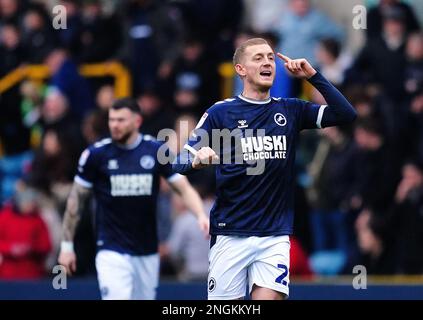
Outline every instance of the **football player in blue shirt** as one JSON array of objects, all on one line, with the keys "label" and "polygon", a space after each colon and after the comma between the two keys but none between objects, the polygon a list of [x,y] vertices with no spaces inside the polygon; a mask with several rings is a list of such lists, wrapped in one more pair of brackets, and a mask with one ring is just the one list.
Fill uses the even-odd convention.
[{"label": "football player in blue shirt", "polygon": [[210,215],[211,247],[209,257],[208,299],[239,299],[245,296],[247,281],[252,299],[283,299],[289,296],[289,235],[293,233],[294,185],[294,171],[295,151],[300,131],[304,129],[320,128],[351,123],[356,117],[355,110],[339,91],[333,86],[304,59],[291,59],[279,53],[278,57],[283,60],[285,68],[294,76],[307,79],[325,98],[329,105],[318,105],[297,99],[273,98],[269,92],[275,77],[275,53],[264,39],[254,38],[243,43],[236,49],[233,60],[236,71],[243,81],[243,91],[241,95],[217,103],[206,111],[183,150],[172,165],[176,172],[186,174],[216,163],[216,201]]},{"label": "football player in blue shirt", "polygon": [[99,141],[85,150],[80,157],[78,170],[65,212],[63,225],[64,233],[58,262],[65,267],[69,275],[76,271],[76,257],[73,247],[73,239],[81,208],[90,193],[94,194],[96,201],[96,219],[97,245],[96,266],[102,299],[154,299],[159,280],[159,262],[156,214],[156,206],[160,183],[160,176],[165,177],[175,191],[180,194],[186,206],[197,216],[199,225],[207,236],[209,229],[208,217],[204,212],[202,202],[198,194],[189,183],[186,177],[173,173],[170,163],[164,164],[158,158],[158,150],[162,145],[150,136],[140,134],[139,130],[142,120],[139,107],[133,99],[125,98],[115,102],[109,113],[110,138]]}]

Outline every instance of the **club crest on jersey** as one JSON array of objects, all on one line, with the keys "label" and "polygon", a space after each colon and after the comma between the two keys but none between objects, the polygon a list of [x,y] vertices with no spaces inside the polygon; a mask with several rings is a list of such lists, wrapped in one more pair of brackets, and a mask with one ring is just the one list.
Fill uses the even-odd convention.
[{"label": "club crest on jersey", "polygon": [[117,170],[119,168],[118,163],[116,159],[112,159],[108,161],[108,169],[111,170]]},{"label": "club crest on jersey", "polygon": [[147,170],[152,169],[154,167],[155,163],[155,161],[153,157],[149,155],[143,155],[145,156],[141,157],[140,162],[141,167]]},{"label": "club crest on jersey", "polygon": [[238,120],[238,125],[239,123],[238,127],[239,129],[248,128],[247,120]]},{"label": "club crest on jersey", "polygon": [[280,113],[276,113],[274,116],[274,120],[277,125],[281,126],[285,126],[287,123],[286,117],[282,114]]},{"label": "club crest on jersey", "polygon": [[216,281],[212,276],[208,282],[208,290],[209,292],[213,292],[215,290],[216,286]]}]

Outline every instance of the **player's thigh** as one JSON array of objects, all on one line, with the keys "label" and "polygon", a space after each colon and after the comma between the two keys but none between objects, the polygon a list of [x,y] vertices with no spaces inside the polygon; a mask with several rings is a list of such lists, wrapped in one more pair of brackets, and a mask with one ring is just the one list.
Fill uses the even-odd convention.
[{"label": "player's thigh", "polygon": [[289,236],[283,236],[281,237],[270,237],[267,239],[260,239],[261,243],[259,253],[254,261],[250,266],[248,270],[249,284],[249,288],[250,294],[255,284],[259,287],[270,289],[281,293],[288,297],[289,295],[289,275],[290,259],[289,260],[290,247]]},{"label": "player's thigh", "polygon": [[208,296],[208,300],[231,300],[243,298],[246,292],[247,278],[247,268],[252,259],[253,254],[250,249],[248,238],[243,237],[221,236],[217,236],[215,244],[211,248],[209,254]]},{"label": "player's thigh", "polygon": [[96,264],[97,274],[101,295],[103,300],[127,300],[131,299],[133,288],[133,275],[131,263],[129,257],[113,251],[107,250],[102,250],[97,253],[95,262]]},{"label": "player's thigh", "polygon": [[134,289],[132,293],[132,299],[137,300],[152,300],[156,298],[156,293],[159,282],[160,263],[160,259],[159,254],[154,254],[150,255],[131,257],[133,267],[135,274],[135,278]]}]

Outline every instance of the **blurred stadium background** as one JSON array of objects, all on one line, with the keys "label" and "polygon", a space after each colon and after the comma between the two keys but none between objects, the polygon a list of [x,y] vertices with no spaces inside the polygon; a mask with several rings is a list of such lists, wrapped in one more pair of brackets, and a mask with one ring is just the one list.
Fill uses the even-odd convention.
[{"label": "blurred stadium background", "polygon": [[[215,102],[239,93],[240,84],[232,69],[231,60],[235,45],[247,37],[264,36],[280,51],[291,57],[306,57],[348,97],[360,115],[353,127],[334,128],[303,133],[297,157],[297,180],[295,234],[292,238],[292,293],[294,299],[423,299],[423,33],[423,2],[387,0],[313,0],[0,0],[0,206],[0,299],[95,299],[99,297],[95,277],[94,200],[84,212],[74,240],[79,262],[77,275],[68,281],[68,290],[54,290],[52,284],[61,236],[61,220],[80,152],[89,144],[107,135],[107,111],[116,98],[130,95],[137,99],[144,117],[142,132],[156,136],[162,128],[173,128],[178,134],[167,142],[176,153],[187,136],[180,121],[193,128],[204,111]],[[158,299],[202,299],[206,297],[206,284],[208,243],[196,229],[194,219],[163,182],[160,195],[158,216],[162,265]],[[305,83],[288,77],[280,68],[274,95],[308,99],[323,104],[322,97]],[[213,201],[213,172],[209,170],[189,178],[203,196],[205,208],[210,208]],[[367,267],[368,290],[353,290],[353,268],[358,265]],[[353,7],[360,4],[367,8],[367,30],[353,28]],[[66,10],[66,29],[54,29],[54,5],[62,5]],[[17,203],[26,203],[25,209],[18,215],[13,212]]]}]

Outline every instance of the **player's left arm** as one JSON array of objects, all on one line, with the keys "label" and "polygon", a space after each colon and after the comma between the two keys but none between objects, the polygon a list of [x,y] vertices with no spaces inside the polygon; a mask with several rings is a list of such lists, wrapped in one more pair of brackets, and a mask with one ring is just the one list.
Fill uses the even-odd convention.
[{"label": "player's left arm", "polygon": [[[322,106],[318,111],[317,116],[317,121],[312,121],[317,124],[317,127],[327,127],[346,124],[352,122],[356,119],[357,115],[356,111],[348,101],[333,85],[311,66],[311,64],[305,59],[292,59],[279,53],[276,54],[285,62],[285,68],[294,76],[300,78],[306,78],[322,95],[328,104],[327,106]],[[316,118],[316,116],[312,113],[312,118]]]},{"label": "player's left arm", "polygon": [[173,190],[177,193],[182,197],[183,202],[190,211],[193,212],[196,217],[200,228],[203,232],[205,236],[208,236],[209,230],[209,220],[204,210],[203,203],[201,198],[197,191],[194,189],[185,176],[181,176],[177,179],[173,179],[169,182]]}]

